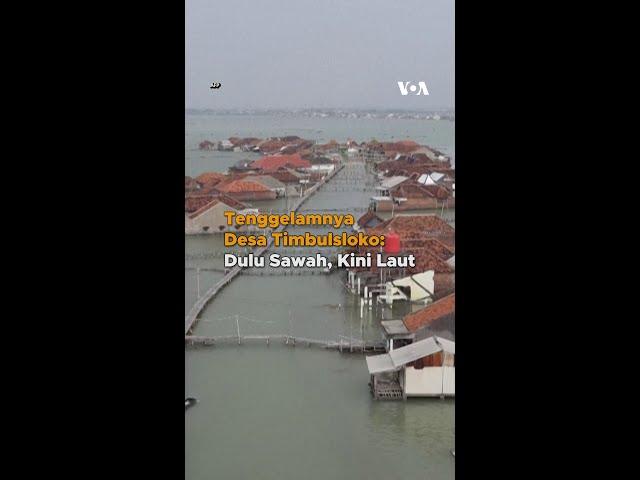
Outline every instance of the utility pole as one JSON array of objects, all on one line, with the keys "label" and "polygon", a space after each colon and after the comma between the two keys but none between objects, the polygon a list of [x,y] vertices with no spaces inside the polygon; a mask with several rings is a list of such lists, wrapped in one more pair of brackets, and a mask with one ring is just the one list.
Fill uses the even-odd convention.
[{"label": "utility pole", "polygon": [[240,338],[239,321],[239,316],[240,315],[236,314],[236,320],[237,330],[238,344],[239,346],[241,342]]},{"label": "utility pole", "polygon": [[196,270],[197,272],[197,299],[201,298],[200,297],[200,269],[198,266]]}]

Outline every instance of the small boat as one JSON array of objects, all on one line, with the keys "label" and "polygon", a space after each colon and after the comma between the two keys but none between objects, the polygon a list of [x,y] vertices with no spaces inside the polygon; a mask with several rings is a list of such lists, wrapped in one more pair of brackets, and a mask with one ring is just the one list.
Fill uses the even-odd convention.
[{"label": "small boat", "polygon": [[197,399],[196,399],[192,397],[189,397],[185,399],[185,410],[186,410],[193,406],[197,403]]},{"label": "small boat", "polygon": [[454,457],[455,459],[455,450],[453,449],[450,451],[451,453]]}]

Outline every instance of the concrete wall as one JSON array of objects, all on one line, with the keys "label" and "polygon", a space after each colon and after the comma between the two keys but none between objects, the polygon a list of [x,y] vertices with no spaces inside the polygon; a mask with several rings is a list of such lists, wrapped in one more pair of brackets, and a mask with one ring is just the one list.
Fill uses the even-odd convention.
[{"label": "concrete wall", "polygon": [[439,396],[443,394],[449,396],[455,396],[455,367],[444,366],[446,367],[427,367],[420,369],[415,369],[412,367],[405,368],[405,392],[408,397],[429,396]]}]

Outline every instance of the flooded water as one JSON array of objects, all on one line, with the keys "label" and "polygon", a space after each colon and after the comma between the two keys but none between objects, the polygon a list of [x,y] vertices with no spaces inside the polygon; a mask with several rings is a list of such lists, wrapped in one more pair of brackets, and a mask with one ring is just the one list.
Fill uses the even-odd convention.
[{"label": "flooded water", "polygon": [[[449,452],[454,446],[454,400],[412,399],[406,402],[376,402],[371,398],[364,356],[299,346],[271,345],[252,345],[187,348],[185,352],[185,395],[199,398],[199,403],[185,413],[186,478],[190,480],[218,478],[312,479],[351,478],[453,479],[455,460]],[[380,319],[402,318],[412,307],[398,302],[392,308],[377,306],[362,310],[358,298],[346,291],[344,273],[275,272],[268,269],[250,269],[238,277],[208,305],[195,329],[195,335],[278,334],[286,334],[317,339],[336,340],[341,337],[372,340],[381,339]],[[349,164],[303,206],[305,211],[335,210],[360,216],[373,194],[373,175],[361,164]],[[224,250],[221,236],[187,236],[185,256],[185,314],[197,297],[198,285],[202,293],[221,277]],[[205,131],[209,139],[222,139],[234,134],[257,136],[294,134],[323,141],[310,130],[280,129],[275,118],[272,126],[265,117],[235,124],[200,118],[187,123],[186,144]],[[340,119],[305,119],[325,122],[323,129],[334,138],[358,137],[353,131],[362,129],[362,138],[390,139],[391,133],[385,136],[362,125],[348,129]],[[220,152],[211,152],[211,158],[191,160],[186,147],[185,171],[197,167],[212,170]],[[452,126],[450,131],[436,134],[442,145],[449,134],[450,152],[453,144]],[[278,249],[278,253],[301,254],[300,249]],[[436,145],[425,138],[411,136],[422,143]],[[406,121],[387,122],[389,129]],[[450,122],[431,122],[446,126]],[[301,233],[292,228],[289,233]]]},{"label": "flooded water", "polygon": [[223,171],[240,160],[260,158],[258,154],[247,152],[198,151],[198,144],[204,140],[215,141],[226,139],[232,136],[266,138],[272,136],[294,135],[324,143],[332,139],[341,142],[351,139],[361,142],[376,139],[380,141],[394,141],[410,138],[419,143],[429,145],[455,158],[454,135],[455,123],[450,121],[403,119],[366,119],[287,117],[268,115],[185,115],[185,174],[194,177],[205,171]]}]

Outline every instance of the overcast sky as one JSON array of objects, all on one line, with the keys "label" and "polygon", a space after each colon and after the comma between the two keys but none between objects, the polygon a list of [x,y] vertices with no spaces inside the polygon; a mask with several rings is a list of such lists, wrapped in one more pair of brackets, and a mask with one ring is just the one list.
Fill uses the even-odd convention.
[{"label": "overcast sky", "polygon": [[[405,0],[401,2],[386,0],[186,0],[186,81],[185,106],[192,108],[402,108],[413,109],[454,108],[454,0]],[[397,81],[426,81],[430,96],[401,95]],[[211,82],[222,82],[220,90],[209,90]]]}]

